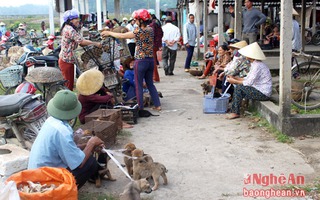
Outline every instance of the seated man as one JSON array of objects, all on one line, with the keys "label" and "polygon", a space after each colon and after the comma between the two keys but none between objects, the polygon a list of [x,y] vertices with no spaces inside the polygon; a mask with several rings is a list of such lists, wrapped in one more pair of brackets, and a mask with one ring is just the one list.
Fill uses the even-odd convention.
[{"label": "seated man", "polygon": [[32,147],[29,158],[28,169],[33,169],[45,166],[52,167],[60,167],[68,169],[75,177],[79,190],[90,178],[94,179],[98,174],[98,165],[96,159],[92,156],[92,152],[98,147],[103,147],[103,141],[97,137],[91,137],[82,150],[78,148],[73,139],[73,131],[68,122],[68,121],[78,116],[81,110],[81,105],[74,93],[68,90],[61,90],[48,102],[47,110],[50,116],[45,122],[42,127]]}]

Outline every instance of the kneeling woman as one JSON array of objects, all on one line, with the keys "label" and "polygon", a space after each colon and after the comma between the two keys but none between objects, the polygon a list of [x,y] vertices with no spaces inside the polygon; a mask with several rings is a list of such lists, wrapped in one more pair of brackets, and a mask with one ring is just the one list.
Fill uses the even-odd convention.
[{"label": "kneeling woman", "polygon": [[265,60],[266,58],[259,45],[256,42],[240,49],[239,53],[246,57],[246,59],[250,61],[251,65],[250,71],[245,78],[241,78],[233,76],[228,76],[227,81],[232,84],[237,84],[234,94],[232,102],[231,112],[227,119],[234,119],[240,117],[240,108],[241,102],[243,98],[256,100],[263,101],[269,100],[272,93],[272,79],[270,71],[268,67],[260,60]]}]

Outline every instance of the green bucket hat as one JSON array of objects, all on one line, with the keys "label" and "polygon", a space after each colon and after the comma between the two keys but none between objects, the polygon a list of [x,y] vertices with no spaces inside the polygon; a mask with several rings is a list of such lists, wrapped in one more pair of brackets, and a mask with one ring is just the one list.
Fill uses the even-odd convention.
[{"label": "green bucket hat", "polygon": [[69,90],[59,90],[55,95],[49,102],[47,106],[47,110],[50,116],[62,120],[70,120],[76,117],[80,114],[82,108],[81,104],[78,100],[76,94]]}]

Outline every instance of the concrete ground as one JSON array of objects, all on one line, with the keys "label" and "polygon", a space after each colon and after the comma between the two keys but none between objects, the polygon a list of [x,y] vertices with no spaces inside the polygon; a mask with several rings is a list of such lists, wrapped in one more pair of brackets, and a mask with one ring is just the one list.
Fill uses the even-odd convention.
[{"label": "concrete ground", "polygon": [[[261,185],[245,184],[244,179],[245,174],[279,175],[283,173],[286,177],[291,173],[305,177],[305,182],[310,183],[318,176],[320,152],[319,139],[304,137],[295,139],[294,143],[289,145],[277,142],[275,138],[262,128],[252,128],[250,124],[255,123],[248,117],[232,120],[225,119],[225,114],[203,114],[203,98],[201,84],[204,80],[199,80],[184,71],[183,66],[186,55],[186,51],[179,51],[175,69],[174,76],[164,76],[163,68],[159,69],[162,82],[156,83],[157,89],[165,96],[161,99],[162,109],[159,116],[152,116],[148,118],[139,118],[138,123],[131,129],[126,129],[133,135],[128,137],[119,137],[114,149],[121,149],[126,142],[134,142],[137,147],[142,149],[153,157],[154,161],[162,163],[167,167],[169,184],[165,186],[161,184],[159,189],[149,194],[142,194],[143,199],[154,200],[224,200],[228,199],[237,200],[254,198],[243,197],[243,188],[260,189],[267,189]],[[123,191],[124,187],[130,181],[110,160],[110,169],[117,181],[103,181],[102,188],[97,188],[92,184],[88,183],[81,189],[79,193],[96,192],[107,193],[117,196]],[[282,185],[277,184],[270,187],[277,188]],[[278,62],[270,59],[266,62]],[[121,157],[117,157],[119,161],[123,162]],[[295,198],[278,198],[282,199],[297,199]]]}]

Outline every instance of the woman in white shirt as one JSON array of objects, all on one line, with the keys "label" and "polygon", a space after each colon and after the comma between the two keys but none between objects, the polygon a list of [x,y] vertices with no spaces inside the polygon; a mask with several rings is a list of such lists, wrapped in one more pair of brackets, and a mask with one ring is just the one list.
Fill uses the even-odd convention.
[{"label": "woman in white shirt", "polygon": [[234,119],[240,117],[240,108],[241,102],[243,98],[256,100],[263,101],[269,100],[272,93],[272,79],[270,71],[268,67],[261,61],[266,59],[266,58],[259,45],[255,42],[239,50],[239,53],[246,57],[246,59],[250,61],[251,65],[250,71],[246,77],[242,78],[237,77],[233,76],[228,76],[227,81],[232,84],[237,84],[233,97],[232,102],[231,112],[227,118],[228,119]]}]

